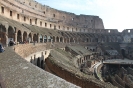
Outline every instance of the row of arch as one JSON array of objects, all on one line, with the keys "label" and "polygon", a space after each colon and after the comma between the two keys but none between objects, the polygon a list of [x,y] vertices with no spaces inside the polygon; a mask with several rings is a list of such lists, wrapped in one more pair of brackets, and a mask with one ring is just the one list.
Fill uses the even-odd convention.
[{"label": "row of arch", "polygon": [[90,59],[90,55],[86,55],[88,56],[85,56],[82,58],[77,59],[77,65],[80,66],[86,62]]},{"label": "row of arch", "polygon": [[45,66],[44,60],[43,60],[39,57],[37,58],[31,59],[30,62],[35,65],[39,67],[40,68],[45,69],[45,68],[44,64]]},{"label": "row of arch", "polygon": [[57,32],[59,33],[57,34],[61,36],[43,35],[38,33],[34,33],[30,31],[26,31],[20,30],[15,27],[10,26],[6,27],[6,26],[1,24],[0,27],[0,42],[5,45],[7,45],[9,42],[9,38],[13,39],[16,43],[19,42],[19,43],[28,42],[28,43],[33,42],[39,42],[37,43],[43,42],[41,43],[48,42],[56,42],[69,43],[73,43],[88,42],[117,42],[122,41],[122,38],[117,36],[116,34],[115,36],[109,35],[100,34],[84,33],[78,33],[74,32],[76,33],[66,32]]}]

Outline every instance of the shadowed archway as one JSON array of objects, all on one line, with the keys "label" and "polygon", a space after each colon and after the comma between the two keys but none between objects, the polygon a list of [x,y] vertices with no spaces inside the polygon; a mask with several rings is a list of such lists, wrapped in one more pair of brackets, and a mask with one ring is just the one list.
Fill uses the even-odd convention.
[{"label": "shadowed archway", "polygon": [[6,45],[6,30],[5,26],[1,25],[0,26],[0,42],[2,45]]},{"label": "shadowed archway", "polygon": [[44,62],[45,61],[41,60],[41,68],[44,69]]},{"label": "shadowed archway", "polygon": [[37,66],[40,67],[41,67],[40,61],[40,57],[38,57],[37,60]]},{"label": "shadowed archway", "polygon": [[23,42],[22,38],[22,34],[20,30],[19,30],[17,34],[17,42],[22,43]]},{"label": "shadowed archway", "polygon": [[24,32],[23,35],[23,41],[26,42],[27,42],[27,32]]}]

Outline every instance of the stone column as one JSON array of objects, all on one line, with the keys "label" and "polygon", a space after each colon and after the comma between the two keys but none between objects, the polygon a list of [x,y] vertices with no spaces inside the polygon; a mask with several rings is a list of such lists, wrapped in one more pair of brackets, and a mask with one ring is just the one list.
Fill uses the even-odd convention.
[{"label": "stone column", "polygon": [[59,37],[59,41],[60,43],[60,39]]},{"label": "stone column", "polygon": [[8,47],[8,36],[9,35],[5,34],[6,40],[6,47]]},{"label": "stone column", "polygon": [[64,43],[64,38],[62,38],[62,43]]},{"label": "stone column", "polygon": [[75,39],[73,39],[73,40],[75,44]]},{"label": "stone column", "polygon": [[68,42],[69,44],[70,42],[70,37]]},{"label": "stone column", "polygon": [[40,42],[40,35],[38,33],[38,39],[37,40],[39,44]]},{"label": "stone column", "polygon": [[31,42],[33,42],[33,34],[31,34]]},{"label": "stone column", "polygon": [[47,37],[47,42],[49,42],[48,35]]},{"label": "stone column", "polygon": [[42,43],[44,43],[44,36],[42,36]]},{"label": "stone column", "polygon": [[37,65],[36,55],[34,55],[34,65]]},{"label": "stone column", "polygon": [[23,33],[21,36],[21,40],[23,43]]},{"label": "stone column", "polygon": [[55,43],[56,41],[56,36],[55,38]]},{"label": "stone column", "polygon": [[17,45],[17,33],[15,33],[15,42]]}]

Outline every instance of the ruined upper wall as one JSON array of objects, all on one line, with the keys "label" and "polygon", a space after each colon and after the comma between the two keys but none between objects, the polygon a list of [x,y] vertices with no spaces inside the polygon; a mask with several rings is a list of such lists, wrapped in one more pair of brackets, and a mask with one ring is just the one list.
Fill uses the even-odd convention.
[{"label": "ruined upper wall", "polygon": [[[91,29],[104,29],[104,25],[103,24],[102,19],[97,16],[85,15],[76,15],[73,13],[71,13],[63,11],[57,10],[48,6],[44,5],[41,4],[35,1],[31,0],[0,0],[0,6],[2,6],[6,8],[6,14],[1,14],[3,15],[14,20],[21,21],[19,22],[35,25],[50,28],[55,29],[69,31],[86,32]],[[11,10],[13,14],[13,17],[11,17],[9,16],[10,12]],[[16,19],[18,13],[19,14],[21,19]],[[27,20],[25,21],[23,21],[23,20],[25,16]],[[34,22],[37,21],[37,24]],[[47,27],[46,25],[45,23],[47,23]],[[51,23],[52,27],[50,25]]]}]

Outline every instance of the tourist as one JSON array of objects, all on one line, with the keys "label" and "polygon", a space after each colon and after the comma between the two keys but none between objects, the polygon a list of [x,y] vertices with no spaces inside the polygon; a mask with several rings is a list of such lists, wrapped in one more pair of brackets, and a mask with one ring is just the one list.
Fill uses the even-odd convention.
[{"label": "tourist", "polygon": [[13,46],[14,45],[14,41],[11,39],[9,43],[9,46]]},{"label": "tourist", "polygon": [[0,53],[4,52],[5,50],[2,45],[1,43],[0,45]]}]

